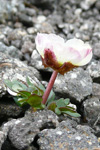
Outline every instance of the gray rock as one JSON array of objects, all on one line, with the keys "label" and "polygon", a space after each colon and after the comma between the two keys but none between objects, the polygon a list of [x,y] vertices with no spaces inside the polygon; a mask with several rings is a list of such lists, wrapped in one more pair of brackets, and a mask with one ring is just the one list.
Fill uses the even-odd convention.
[{"label": "gray rock", "polygon": [[3,142],[4,144],[5,138],[4,132],[0,131],[0,149],[1,149]]},{"label": "gray rock", "polygon": [[25,41],[22,46],[21,52],[24,54],[27,53],[31,54],[33,51],[35,47],[35,44],[30,41]]},{"label": "gray rock", "polygon": [[39,32],[50,34],[50,33],[54,33],[54,30],[50,23],[46,21],[45,21],[41,23],[36,23],[35,26],[36,30]]},{"label": "gray rock", "polygon": [[65,23],[66,24],[62,23],[64,24],[58,24],[58,26],[61,30],[62,29],[63,32],[67,35],[71,32],[75,31],[74,30],[74,25],[69,24]]},{"label": "gray rock", "polygon": [[47,9],[47,8],[51,9],[53,4],[54,4],[55,0],[42,0],[36,1],[38,0],[24,0],[25,2],[31,4],[39,6],[38,5],[40,6],[41,4],[41,8],[44,4],[44,7],[42,7]]},{"label": "gray rock", "polygon": [[[10,140],[14,146],[15,148],[16,146],[16,148],[21,150],[22,149],[29,148],[30,144],[34,141],[34,139],[38,132],[39,132],[45,128],[55,128],[58,124],[58,118],[52,111],[46,110],[41,110],[43,111],[32,112],[34,113],[28,112],[25,116],[25,117],[16,120],[11,128],[10,128],[8,136]],[[8,121],[7,125],[9,123]]]},{"label": "gray rock", "polygon": [[2,122],[6,121],[10,118],[15,118],[21,116],[23,116],[24,112],[25,114],[25,109],[22,108],[17,105],[12,98],[4,97],[0,99],[0,121]]},{"label": "gray rock", "polygon": [[6,79],[7,78],[11,80],[14,79],[20,79],[24,81],[25,81],[27,76],[31,78],[34,82],[38,84],[39,83],[40,83],[38,79],[40,79],[40,75],[38,71],[35,68],[28,66],[24,63],[17,59],[11,58],[10,56],[0,52],[0,96],[1,98],[4,94],[5,96],[6,90],[6,89],[2,79]]},{"label": "gray rock", "polygon": [[[11,129],[13,125],[16,120],[17,119],[12,119],[12,120],[8,122],[3,125],[2,125],[0,133],[0,148],[1,150],[2,146],[6,140],[7,138],[8,133],[10,129],[10,127]],[[6,144],[5,149],[7,146]]]},{"label": "gray rock", "polygon": [[92,90],[92,95],[98,98],[99,98],[100,101],[100,84],[98,83],[93,83]]},{"label": "gray rock", "polygon": [[29,27],[27,30],[28,33],[31,34],[37,33],[37,29],[33,27]]},{"label": "gray rock", "polygon": [[21,58],[22,56],[21,52],[15,47],[13,46],[6,46],[4,43],[0,42],[0,52],[1,52],[5,54],[9,55],[14,58]]},{"label": "gray rock", "polygon": [[22,42],[23,43],[26,41],[30,41],[34,42],[34,35],[30,35],[28,34],[24,36],[23,35]]},{"label": "gray rock", "polygon": [[23,28],[23,26],[21,22],[15,22],[14,27],[17,28]]},{"label": "gray rock", "polygon": [[18,48],[19,49],[20,49],[22,45],[21,40],[13,40],[11,41],[11,45],[12,45]]},{"label": "gray rock", "polygon": [[24,7],[25,7],[23,3],[21,1],[13,0],[10,1],[6,0],[5,1],[1,0],[0,3],[1,4],[0,7],[0,22],[3,23],[4,23],[9,20],[13,20],[13,19],[16,15],[19,10],[22,12]]},{"label": "gray rock", "polygon": [[99,80],[100,78],[100,61],[93,61],[89,64],[91,65],[88,65],[87,70],[92,78],[96,80],[96,79]]},{"label": "gray rock", "polygon": [[87,10],[98,0],[85,0],[81,2],[81,7],[86,10]]},{"label": "gray rock", "polygon": [[26,34],[27,36],[27,33],[24,29],[20,28],[16,29],[15,29],[8,33],[8,39],[9,41],[16,40],[21,40]]},{"label": "gray rock", "polygon": [[74,69],[74,70],[69,72],[63,76],[62,75],[58,75],[58,76],[55,82],[54,86],[54,90],[56,93],[56,95],[59,95],[65,97],[69,97],[73,100],[74,104],[76,102],[81,102],[84,98],[92,93],[92,80],[88,72],[83,70],[82,68],[76,68],[78,69]]},{"label": "gray rock", "polygon": [[1,23],[5,23],[6,18],[7,20],[10,19],[11,15],[11,6],[9,1],[5,0],[6,1],[1,0],[0,3],[3,5],[0,5],[0,21]]},{"label": "gray rock", "polygon": [[46,21],[46,17],[43,15],[39,15],[37,18],[36,22],[39,24],[40,24]]},{"label": "gray rock", "polygon": [[98,10],[100,10],[100,1],[96,1],[96,5],[95,5]]},{"label": "gray rock", "polygon": [[90,125],[92,125],[96,123],[96,121],[100,123],[100,118],[99,120],[100,116],[100,112],[99,114],[100,110],[99,112],[100,108],[100,102],[98,98],[97,97],[93,97],[93,98],[86,99],[83,103],[84,111],[83,109],[84,113],[84,116]]},{"label": "gray rock", "polygon": [[19,13],[18,16],[19,21],[23,23],[23,25],[30,27],[33,26],[33,22],[31,17],[23,13]]},{"label": "gray rock", "polygon": [[32,16],[36,15],[36,10],[34,8],[30,8],[26,7],[25,10],[27,15]]},{"label": "gray rock", "polygon": [[99,148],[99,144],[97,139],[95,135],[92,133],[92,129],[90,127],[86,126],[79,125],[75,128],[77,129],[72,128],[71,123],[69,127],[68,124],[64,121],[60,123],[63,125],[58,125],[60,126],[55,129],[46,129],[42,131],[38,134],[40,138],[38,139],[38,143],[40,147],[40,150],[53,150],[51,149],[56,150],[56,149],[59,150],[79,150],[77,149],[82,150],[83,148],[83,150],[87,149],[88,150],[96,148]]},{"label": "gray rock", "polygon": [[4,25],[0,25],[0,33],[4,35],[7,35],[12,32],[13,29],[8,26]]},{"label": "gray rock", "polygon": [[97,56],[95,57],[100,58],[100,43],[95,43],[93,46],[93,50],[94,56]]},{"label": "gray rock", "polygon": [[[93,33],[93,37],[96,37],[98,40],[96,42],[99,40],[100,40],[100,33],[97,31]],[[100,19],[99,18],[99,20],[100,20]]]}]

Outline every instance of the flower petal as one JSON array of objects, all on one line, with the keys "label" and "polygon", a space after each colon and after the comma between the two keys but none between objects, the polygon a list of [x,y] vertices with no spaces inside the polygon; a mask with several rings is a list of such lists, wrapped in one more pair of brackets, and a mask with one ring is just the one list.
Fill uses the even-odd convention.
[{"label": "flower petal", "polygon": [[57,43],[63,43],[64,45],[64,39],[59,36],[58,36],[54,34],[46,34],[38,33],[35,39],[36,47],[36,48],[42,57],[44,57],[44,50],[49,48],[49,50],[51,46],[57,45]]},{"label": "flower petal", "polygon": [[85,58],[84,56],[84,60],[83,58],[79,63],[74,64],[77,66],[83,66],[90,62],[91,58],[92,60],[92,54],[93,56],[92,51],[91,49],[91,51]]}]

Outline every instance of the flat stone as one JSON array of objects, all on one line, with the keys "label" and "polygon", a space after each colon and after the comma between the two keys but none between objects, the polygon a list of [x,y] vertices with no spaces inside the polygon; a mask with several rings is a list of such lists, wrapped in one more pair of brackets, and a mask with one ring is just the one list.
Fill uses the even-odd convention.
[{"label": "flat stone", "polygon": [[96,120],[99,124],[100,122],[100,118],[99,120],[100,116],[100,112],[99,114],[100,106],[100,102],[98,98],[97,97],[93,97],[93,98],[86,99],[83,103],[84,111],[83,109],[84,114],[83,112],[85,119],[86,117],[87,122],[91,125],[95,124]]},{"label": "flat stone", "polygon": [[21,58],[22,56],[21,52],[18,50],[20,49],[18,49],[14,46],[13,45],[9,46],[6,46],[4,43],[0,42],[0,52],[1,52],[5,54],[9,55],[14,58]]},{"label": "flat stone", "polygon": [[98,83],[93,83],[92,90],[92,95],[98,98],[99,98],[100,101],[100,84]]},{"label": "flat stone", "polygon": [[29,40],[30,41],[25,41],[22,46],[21,52],[24,54],[27,53],[31,54],[33,51],[35,47],[35,44],[33,43]]},{"label": "flat stone", "polygon": [[8,33],[8,39],[9,41],[16,40],[20,40],[24,37],[23,36],[27,35],[27,33],[24,29],[18,28],[19,29],[15,29]]},{"label": "flat stone", "polygon": [[31,17],[23,13],[19,13],[18,15],[19,21],[23,23],[23,25],[30,27],[33,26],[33,22]]},{"label": "flat stone", "polygon": [[98,10],[100,10],[100,1],[96,1],[96,5],[95,5]]},{"label": "flat stone", "polygon": [[93,46],[93,50],[94,56],[97,56],[95,57],[100,58],[100,49],[99,49],[100,47],[100,43],[95,43]]},{"label": "flat stone", "polygon": [[58,124],[58,118],[52,111],[46,110],[44,110],[40,111],[42,110],[35,112],[31,113],[29,110],[26,114],[25,117],[18,119],[14,120],[13,123],[14,124],[9,125],[11,121],[6,123],[6,124],[3,125],[2,130],[5,134],[6,131],[6,136],[8,135],[9,138],[11,142],[14,146],[16,148],[21,150],[27,148],[29,148],[30,147],[32,142],[33,142],[35,137],[40,130],[43,130],[45,128],[55,128]]},{"label": "flat stone", "polygon": [[[11,128],[16,120],[17,119],[12,119],[12,120],[7,123],[6,123],[3,125],[2,125],[0,133],[0,149],[3,149],[4,142],[5,142],[10,128]],[[4,149],[6,148],[7,150],[8,146],[6,142],[6,146],[5,144]]]},{"label": "flat stone", "polygon": [[83,0],[85,1],[81,2],[81,7],[86,10],[87,10],[98,0]]},{"label": "flat stone", "polygon": [[9,97],[4,97],[0,99],[0,123],[1,123],[8,120],[10,118],[16,118],[20,116],[23,116],[25,112],[26,109],[24,109],[18,106],[11,97],[7,98]]},{"label": "flat stone", "polygon": [[67,123],[63,121],[62,123],[61,121],[62,126],[62,128],[60,124],[58,125],[60,126],[55,129],[46,129],[42,131],[38,134],[40,138],[38,139],[38,143],[40,147],[40,150],[46,150],[46,149],[50,150],[54,149],[52,150],[72,150],[70,149],[77,150],[88,150],[92,149],[91,150],[96,148],[100,148],[99,145],[97,138],[92,132],[93,132],[91,128],[87,126],[78,125],[77,124],[76,129],[73,129],[71,125],[70,124],[70,128],[68,128]]},{"label": "flat stone", "polygon": [[98,78],[99,80],[100,76],[100,61],[93,61],[88,65],[87,70],[92,78],[94,79]]},{"label": "flat stone", "polygon": [[77,102],[81,102],[84,98],[92,93],[92,80],[88,72],[83,70],[82,68],[76,68],[78,69],[74,69],[74,70],[67,73],[63,76],[62,75],[58,75],[58,76],[55,82],[54,86],[54,90],[56,93],[56,95],[58,95],[68,98],[66,97],[70,97],[73,101],[74,103]]}]

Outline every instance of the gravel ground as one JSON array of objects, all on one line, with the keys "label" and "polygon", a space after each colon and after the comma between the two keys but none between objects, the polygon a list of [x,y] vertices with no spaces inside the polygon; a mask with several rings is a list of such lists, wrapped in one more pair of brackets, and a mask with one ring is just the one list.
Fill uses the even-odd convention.
[{"label": "gravel ground", "polygon": [[[62,150],[99,150],[100,148],[100,78],[100,0],[0,0],[0,117],[1,130],[0,133],[0,149],[3,150]],[[47,111],[46,118],[45,117],[46,110],[42,112],[36,112],[32,116],[31,110],[25,111],[28,109],[21,108],[14,103],[11,97],[7,94],[6,89],[2,81],[2,77],[8,77],[11,79],[17,77],[24,80],[27,75],[37,83],[41,82],[46,86],[52,73],[52,69],[49,68],[45,69],[42,65],[41,59],[39,55],[36,50],[35,43],[35,38],[38,32],[43,33],[54,33],[61,36],[66,40],[70,39],[75,37],[80,39],[91,44],[93,51],[93,57],[90,63],[84,67],[78,68],[71,71],[64,75],[65,76],[60,75],[58,76],[54,85],[54,91],[57,98],[64,97],[64,98],[68,97],[81,115],[81,119],[77,119],[66,116],[61,116],[59,117],[52,113],[54,112]]]}]

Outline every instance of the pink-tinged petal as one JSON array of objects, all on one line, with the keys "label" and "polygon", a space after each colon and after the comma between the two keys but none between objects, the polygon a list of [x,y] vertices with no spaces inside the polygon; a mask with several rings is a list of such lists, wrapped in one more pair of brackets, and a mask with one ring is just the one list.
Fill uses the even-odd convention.
[{"label": "pink-tinged petal", "polygon": [[59,54],[58,56],[57,54],[59,53],[56,54],[57,58],[58,62],[62,64],[64,64],[66,62],[71,62],[69,63],[75,62],[76,63],[78,59],[79,62],[79,58],[81,61],[81,57],[80,53],[71,47],[66,47],[66,45],[63,49],[62,47],[62,50]]},{"label": "pink-tinged petal", "polygon": [[83,66],[89,63],[92,58],[92,54],[93,56],[92,51],[93,50],[89,51],[91,53],[87,54],[87,56],[82,59],[79,63],[75,64],[77,66]]},{"label": "pink-tinged petal", "polygon": [[40,34],[38,33],[35,39],[36,47],[36,48],[42,57],[43,57],[44,53],[44,47],[45,49],[47,42],[48,44],[48,40],[44,34]]},{"label": "pink-tinged petal", "polygon": [[85,44],[82,40],[74,38],[75,39],[71,39],[66,42],[66,47],[70,47],[71,48],[72,47],[75,51],[79,52],[82,58],[84,58],[85,54],[86,56],[87,50],[87,49],[91,49],[90,45],[86,43]]},{"label": "pink-tinged petal", "polygon": [[88,61],[82,61],[85,57],[89,55],[90,51],[92,54],[91,49],[91,48],[89,44],[85,44],[82,40],[76,39],[71,39],[70,41],[69,39],[66,43],[65,49],[66,49],[65,53],[63,54],[66,54],[62,57],[66,59],[66,62],[69,62],[76,66],[77,64],[77,66],[81,64],[80,62],[82,62],[82,65],[84,65],[88,63],[91,59],[92,58],[90,55],[89,59],[90,57],[90,60],[85,59]]},{"label": "pink-tinged petal", "polygon": [[59,36],[58,36],[54,34],[46,34],[38,33],[35,39],[36,47],[36,48],[42,57],[44,56],[44,49],[51,48],[49,47],[57,45],[57,43],[63,43],[64,45],[64,39]]},{"label": "pink-tinged petal", "polygon": [[71,47],[76,50],[79,51],[83,48],[81,47],[84,46],[84,42],[83,41],[79,39],[74,38],[69,40],[65,43],[66,45],[66,47]]}]

